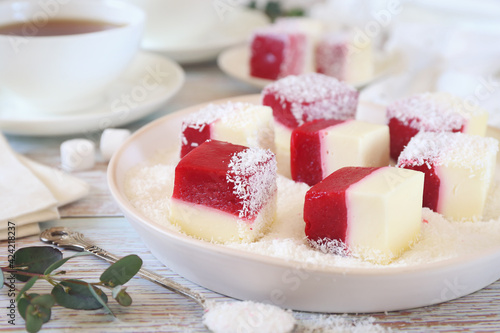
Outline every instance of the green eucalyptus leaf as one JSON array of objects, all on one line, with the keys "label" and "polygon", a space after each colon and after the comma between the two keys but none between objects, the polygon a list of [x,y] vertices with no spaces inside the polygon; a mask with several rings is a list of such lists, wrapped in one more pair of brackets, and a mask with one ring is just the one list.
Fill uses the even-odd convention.
[{"label": "green eucalyptus leaf", "polygon": [[43,319],[38,315],[38,312],[34,305],[30,304],[29,304],[26,311],[26,330],[31,333],[33,333],[38,332],[41,328],[43,323]]},{"label": "green eucalyptus leaf", "polygon": [[46,308],[50,308],[55,305],[55,301],[53,295],[49,294],[43,294],[45,295],[40,295],[35,297],[31,300],[31,304],[38,305]]},{"label": "green eucalyptus leaf", "polygon": [[122,285],[129,281],[140,269],[142,265],[142,259],[136,255],[132,254],[122,258],[112,265],[105,270],[100,277],[100,281],[111,287],[115,287],[119,285]]},{"label": "green eucalyptus leaf", "polygon": [[49,321],[51,316],[51,307],[55,304],[53,296],[49,294],[41,295],[35,293],[31,293],[26,297],[21,298],[17,303],[18,311],[23,319],[28,320],[26,315],[29,307],[32,314],[36,313],[42,320],[43,324]]},{"label": "green eucalyptus leaf", "polygon": [[38,309],[38,314],[41,319],[42,319],[43,323],[47,323],[50,320],[51,316],[51,308],[48,308],[43,306],[39,306]]},{"label": "green eucalyptus leaf", "polygon": [[99,289],[95,288],[91,285],[89,283],[88,288],[90,292],[95,298],[111,315],[115,316],[113,312],[111,310],[107,305],[106,302],[107,302],[107,298],[106,296],[106,301],[103,300],[102,295],[105,295],[103,292],[100,296],[96,291],[96,289],[99,290]]},{"label": "green eucalyptus leaf", "polygon": [[39,294],[33,293],[28,295],[29,298],[24,297],[20,298],[17,304],[18,311],[21,316],[25,321],[26,319],[26,312],[28,307],[31,303],[30,304],[30,299],[32,299],[38,296],[39,296]]},{"label": "green eucalyptus leaf", "polygon": [[286,12],[286,16],[295,17],[305,16],[305,13],[303,9],[299,8],[294,8]]},{"label": "green eucalyptus leaf", "polygon": [[274,22],[274,20],[278,17],[282,15],[282,10],[281,5],[279,1],[268,1],[266,5],[264,11],[267,16]]},{"label": "green eucalyptus leaf", "polygon": [[125,306],[130,306],[132,303],[132,299],[130,295],[124,290],[126,289],[122,289],[117,295],[118,296],[114,297],[115,299],[120,305]]},{"label": "green eucalyptus leaf", "polygon": [[[39,247],[28,247],[17,250],[14,254],[14,269],[22,269],[22,271],[27,272],[41,274],[53,263],[61,259],[62,259],[62,253],[58,249],[48,246],[43,246]],[[29,280],[31,276],[26,276],[19,274],[14,274],[19,281],[25,282]]]},{"label": "green eucalyptus leaf", "polygon": [[18,294],[16,298],[16,301],[19,301],[20,299],[24,294],[27,291],[31,288],[38,279],[37,275],[33,277],[31,277],[25,284]]},{"label": "green eucalyptus leaf", "polygon": [[[61,282],[53,288],[51,293],[54,297],[56,303],[64,307],[72,309],[81,309],[90,310],[102,308],[102,303],[97,300],[88,287],[89,283],[79,280],[70,279]],[[100,289],[93,287],[94,291],[107,303],[107,296]],[[65,292],[65,288],[69,290]]]},{"label": "green eucalyptus leaf", "polygon": [[64,264],[69,260],[76,257],[87,255],[91,255],[91,253],[85,252],[81,252],[66,258],[64,258],[53,263],[48,267],[45,270],[43,274],[46,275],[50,274],[51,273],[55,270],[60,267]]}]

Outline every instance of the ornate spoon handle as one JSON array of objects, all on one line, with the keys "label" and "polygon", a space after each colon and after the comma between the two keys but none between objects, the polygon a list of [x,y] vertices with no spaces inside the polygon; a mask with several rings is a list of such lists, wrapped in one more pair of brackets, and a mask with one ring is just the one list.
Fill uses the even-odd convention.
[{"label": "ornate spoon handle", "polygon": [[[110,263],[114,263],[120,259],[120,258],[87,241],[82,233],[72,231],[65,227],[54,227],[44,230],[40,235],[40,240],[44,242],[53,244],[60,247],[80,251],[84,251],[89,252]],[[140,269],[138,273],[141,277],[158,284],[172,291],[192,299],[199,303],[201,306],[205,308],[205,299],[202,295],[167,278],[161,276],[147,269]]]}]

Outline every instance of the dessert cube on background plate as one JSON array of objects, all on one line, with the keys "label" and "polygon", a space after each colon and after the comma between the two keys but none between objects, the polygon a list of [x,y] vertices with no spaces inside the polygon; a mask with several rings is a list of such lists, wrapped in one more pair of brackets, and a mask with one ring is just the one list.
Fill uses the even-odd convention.
[{"label": "dessert cube on background plate", "polygon": [[306,122],[318,119],[334,119],[343,120],[355,118],[359,93],[355,88],[332,77],[316,73],[311,73],[295,76],[289,76],[270,84],[264,88],[261,95],[263,105],[270,106],[273,111],[275,139],[275,151],[277,156],[280,173],[290,177],[290,142],[292,130]]},{"label": "dessert cube on background plate", "polygon": [[274,80],[290,75],[295,75],[303,73],[306,65],[307,37],[304,33],[298,30],[281,28],[273,26],[259,29],[253,33],[250,44],[251,51],[250,60],[250,76]]},{"label": "dessert cube on background plate", "polygon": [[425,173],[425,188],[423,198],[423,205],[454,220],[473,219],[481,218],[490,185],[494,177],[498,147],[497,139],[469,135],[461,133],[439,132],[421,132],[414,136],[398,158],[398,167],[421,171]]},{"label": "dessert cube on background plate", "polygon": [[250,104],[251,103],[236,103],[229,102],[222,104],[211,104],[188,116],[183,122],[181,136],[181,158],[193,149],[207,140],[212,139],[221,141],[225,141],[250,147],[257,147],[274,150],[274,135],[272,109],[266,106]]},{"label": "dessert cube on background plate", "polygon": [[324,246],[329,244],[347,246],[348,251],[366,260],[381,263],[387,263],[397,257],[413,243],[418,237],[421,225],[422,201],[424,174],[416,171],[391,167],[374,168],[352,167],[346,167],[336,171],[310,189],[306,194],[304,208],[305,232],[307,237],[312,244],[318,246]]},{"label": "dessert cube on background plate", "polygon": [[316,67],[315,50],[317,44],[325,30],[325,23],[321,20],[308,17],[278,17],[273,25],[279,28],[294,31],[299,31],[306,35],[306,43],[302,52],[304,52],[304,67],[302,73],[297,73],[299,74],[311,72],[316,72]]},{"label": "dessert cube on background plate", "polygon": [[308,122],[294,129],[291,138],[291,174],[293,180],[304,182],[311,186],[317,183],[336,170],[346,166],[380,167],[389,165],[389,131],[387,126],[354,120],[321,120]]},{"label": "dessert cube on background plate", "polygon": [[374,62],[371,43],[368,39],[365,43],[354,43],[354,34],[344,32],[330,33],[322,37],[315,48],[315,70],[320,73],[334,77],[342,81],[353,83],[357,83],[366,81],[373,77],[374,69]]},{"label": "dessert cube on background plate", "polygon": [[173,194],[170,203],[170,219],[172,223],[177,225],[187,234],[204,240],[224,243],[229,242],[253,241],[261,237],[266,231],[275,218],[277,192],[276,177],[277,177],[275,156],[271,151],[258,148],[251,148],[215,140],[205,142],[182,158],[176,168]]},{"label": "dessert cube on background plate", "polygon": [[441,132],[441,131],[452,132],[461,132],[474,135],[485,135],[487,126],[488,114],[485,110],[472,106],[461,99],[446,93],[424,93],[411,96],[394,102],[388,106],[386,115],[390,131],[391,147],[391,157],[396,161],[400,153],[408,143],[412,137],[420,131]]}]

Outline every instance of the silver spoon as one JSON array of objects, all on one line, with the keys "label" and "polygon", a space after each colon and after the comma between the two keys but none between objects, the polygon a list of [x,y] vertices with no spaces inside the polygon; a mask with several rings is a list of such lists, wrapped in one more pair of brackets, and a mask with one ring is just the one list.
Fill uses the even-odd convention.
[{"label": "silver spoon", "polygon": [[[85,251],[93,254],[102,259],[110,263],[115,263],[119,258],[86,240],[82,234],[78,232],[74,232],[65,227],[55,227],[44,230],[40,235],[40,240],[47,243],[53,244],[60,247],[78,251]],[[179,294],[190,298],[198,303],[205,311],[214,309],[214,305],[209,305],[204,296],[167,278],[165,278],[153,272],[146,269],[140,269],[138,275],[144,278]],[[295,321],[292,315],[285,312],[279,308],[272,306],[276,309],[279,309],[278,316],[276,316],[263,325],[273,326],[273,321],[282,316],[288,317],[286,321],[294,321],[287,327],[272,331],[277,333],[282,332],[292,332],[295,327]],[[219,332],[219,326],[204,322],[207,327],[212,331]],[[228,327],[224,327],[221,331],[225,331]],[[236,331],[236,327],[230,331]],[[247,303],[243,301],[241,304]],[[250,320],[250,317],[245,320]],[[235,321],[233,324],[236,325]]]},{"label": "silver spoon", "polygon": [[[47,243],[53,244],[59,247],[79,251],[85,251],[91,253],[104,260],[110,263],[114,263],[120,259],[120,258],[87,241],[82,233],[72,231],[65,227],[53,227],[43,231],[40,235],[40,240]],[[206,309],[206,301],[205,297],[198,293],[169,279],[161,276],[147,269],[141,268],[138,273],[138,275],[146,279],[162,286],[172,291],[192,299]]]}]

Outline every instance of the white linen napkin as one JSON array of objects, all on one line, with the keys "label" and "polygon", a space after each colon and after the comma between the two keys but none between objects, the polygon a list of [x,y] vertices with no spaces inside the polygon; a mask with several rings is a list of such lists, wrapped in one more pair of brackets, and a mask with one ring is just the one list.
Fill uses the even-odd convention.
[{"label": "white linen napkin", "polygon": [[6,139],[0,133],[0,240],[8,239],[9,235],[13,237],[12,230],[17,238],[39,233],[38,222],[50,220],[59,218],[58,207],[79,199],[87,195],[89,191],[89,185],[81,180],[56,169],[37,163],[13,152]]}]

